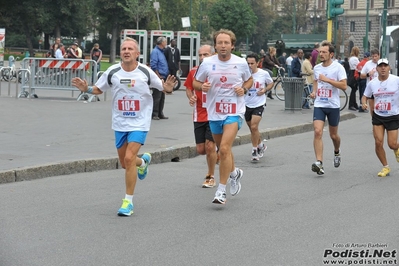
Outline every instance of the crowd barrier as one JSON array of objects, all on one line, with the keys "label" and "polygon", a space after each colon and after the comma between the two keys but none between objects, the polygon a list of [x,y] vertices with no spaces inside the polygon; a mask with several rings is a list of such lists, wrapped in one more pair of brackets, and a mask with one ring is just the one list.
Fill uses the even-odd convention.
[{"label": "crowd barrier", "polygon": [[72,86],[72,78],[79,77],[86,80],[89,85],[93,85],[97,80],[97,62],[93,60],[73,59],[38,58],[25,58],[21,63],[21,68],[18,74],[22,76],[16,78],[21,80],[21,91],[18,95],[18,88],[17,91],[17,97],[32,97],[37,98],[36,90],[40,89],[72,91],[72,98],[76,90],[80,93],[77,98],[78,101],[83,99],[91,102],[98,100],[96,95],[81,93],[76,87]]}]

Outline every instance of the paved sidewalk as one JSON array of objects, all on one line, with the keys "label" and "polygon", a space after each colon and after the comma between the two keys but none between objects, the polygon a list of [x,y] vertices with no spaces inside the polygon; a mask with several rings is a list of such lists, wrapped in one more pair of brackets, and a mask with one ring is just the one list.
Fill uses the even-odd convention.
[{"label": "paved sidewalk", "polygon": [[[75,100],[78,94],[76,91],[73,98],[71,91],[65,91],[37,90],[38,99],[15,98],[15,83],[11,84],[10,97],[7,91],[8,83],[1,81],[0,102],[1,113],[0,126],[0,183],[12,182],[53,176],[118,168],[117,154],[114,144],[114,136],[111,127],[111,96],[107,94],[107,100],[100,96],[101,101],[89,103]],[[189,106],[184,87],[170,95],[166,95],[165,112],[169,120],[152,121],[152,125],[145,144],[141,149],[141,153],[150,152],[154,155],[152,163],[170,162],[172,158],[178,157],[182,160],[196,156],[192,119],[192,107]],[[277,99],[269,100],[260,127],[264,140],[313,130],[312,123],[312,110],[292,111],[285,111],[285,103]],[[242,127],[238,134],[235,145],[250,143],[250,131],[244,122]],[[341,121],[361,115],[369,115],[343,111],[341,115]]]}]

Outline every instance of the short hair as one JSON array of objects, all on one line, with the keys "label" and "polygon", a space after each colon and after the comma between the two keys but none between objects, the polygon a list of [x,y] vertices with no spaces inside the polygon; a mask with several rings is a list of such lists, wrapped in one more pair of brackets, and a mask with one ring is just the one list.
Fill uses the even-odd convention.
[{"label": "short hair", "polygon": [[134,42],[138,51],[140,52],[140,47],[137,41],[137,40],[134,39],[129,37],[127,37],[123,39],[121,43],[120,48],[122,48],[122,46],[125,42],[130,41]]},{"label": "short hair", "polygon": [[234,33],[230,30],[224,29],[220,29],[220,30],[215,32],[213,36],[214,41],[214,45],[216,45],[216,39],[218,35],[222,34],[226,34],[230,36],[231,42],[233,46],[235,45],[236,41],[236,37]]},{"label": "short hair", "polygon": [[320,46],[323,47],[327,46],[329,47],[328,51],[330,52],[328,53],[335,53],[335,49],[331,42],[324,40],[325,41],[321,42]]},{"label": "short hair", "polygon": [[210,51],[211,55],[215,54],[215,48],[213,46],[206,44],[203,45],[202,46],[201,44],[200,49],[204,47],[206,47],[210,49]]},{"label": "short hair", "polygon": [[306,59],[310,59],[312,56],[310,52],[306,52],[304,55],[305,60]]},{"label": "short hair", "polygon": [[157,38],[156,43],[157,45],[161,44],[166,41],[168,40],[165,38],[166,37],[161,36]]},{"label": "short hair", "polygon": [[252,54],[247,55],[246,59],[247,57],[247,59],[250,58],[254,58],[256,62],[259,62],[259,57],[256,53],[252,53]]},{"label": "short hair", "polygon": [[379,55],[380,54],[378,49],[373,49],[370,51],[371,55],[375,55],[375,54]]},{"label": "short hair", "polygon": [[319,43],[317,41],[314,45],[314,48],[319,48]]}]

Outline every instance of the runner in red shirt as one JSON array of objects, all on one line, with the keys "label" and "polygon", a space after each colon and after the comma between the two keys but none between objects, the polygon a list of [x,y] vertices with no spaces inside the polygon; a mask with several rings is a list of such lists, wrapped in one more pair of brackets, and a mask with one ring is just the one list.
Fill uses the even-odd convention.
[{"label": "runner in red shirt", "polygon": [[[186,94],[189,100],[190,105],[194,107],[193,115],[194,129],[197,153],[202,155],[206,155],[206,159],[208,167],[208,172],[202,186],[204,188],[211,188],[215,186],[214,173],[217,159],[216,146],[210,129],[206,107],[206,94],[205,92],[194,89],[192,84],[198,67],[197,66],[191,69],[184,84],[186,88]],[[200,63],[202,62],[203,58],[208,57],[214,54],[214,48],[209,45],[204,45],[199,48],[199,55]]]}]

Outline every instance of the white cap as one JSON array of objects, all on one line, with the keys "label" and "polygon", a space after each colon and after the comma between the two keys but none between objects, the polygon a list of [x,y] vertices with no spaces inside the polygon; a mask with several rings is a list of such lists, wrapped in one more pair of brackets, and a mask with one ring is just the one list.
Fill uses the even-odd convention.
[{"label": "white cap", "polygon": [[377,66],[381,64],[385,64],[389,65],[389,63],[387,59],[385,58],[381,58],[383,59],[379,59],[377,63]]}]

